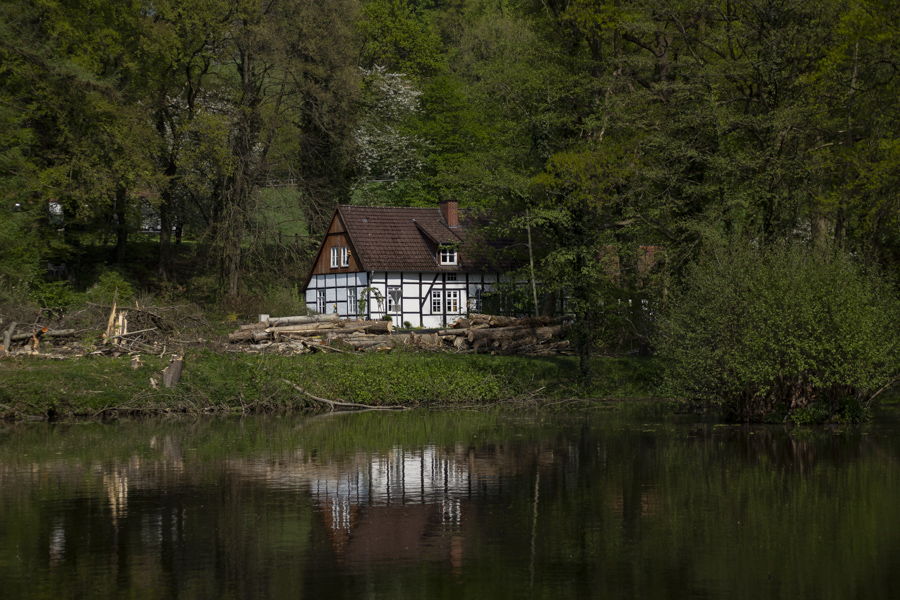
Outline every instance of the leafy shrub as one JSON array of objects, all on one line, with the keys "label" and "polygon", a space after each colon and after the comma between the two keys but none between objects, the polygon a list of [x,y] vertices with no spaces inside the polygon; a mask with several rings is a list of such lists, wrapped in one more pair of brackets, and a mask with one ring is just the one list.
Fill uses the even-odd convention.
[{"label": "leafy shrub", "polygon": [[31,299],[39,304],[42,308],[64,308],[74,304],[78,303],[83,299],[82,295],[75,292],[67,281],[50,281],[34,280],[32,284],[30,295]]},{"label": "leafy shrub", "polygon": [[30,295],[28,287],[28,283],[17,279],[9,278],[0,274],[0,306],[9,304],[14,305],[22,304],[27,302]]},{"label": "leafy shrub", "polygon": [[108,305],[112,304],[114,297],[119,304],[132,301],[134,299],[136,291],[134,285],[119,272],[112,269],[102,271],[97,281],[85,294],[87,300],[94,303]]},{"label": "leafy shrub", "polygon": [[296,284],[290,285],[272,286],[264,296],[266,305],[264,310],[260,312],[277,316],[283,316],[306,315],[306,310],[305,301],[300,292],[298,285]]},{"label": "leafy shrub", "polygon": [[0,208],[0,303],[15,303],[24,301],[30,284],[39,277],[41,270],[40,264],[41,254],[46,245],[39,237],[37,224],[41,210],[36,207],[29,209],[9,209],[9,204],[5,202]]},{"label": "leafy shrub", "polygon": [[[673,395],[718,404],[743,420],[789,415],[818,402],[831,416],[859,414],[898,375],[898,304],[894,290],[864,270],[848,256],[840,252],[810,251],[792,244],[759,251],[744,243],[708,252],[687,272],[684,286],[662,311],[656,346],[667,363],[667,389]],[[816,408],[798,416],[800,420],[822,420]],[[855,409],[841,409],[849,403],[857,405]]]}]

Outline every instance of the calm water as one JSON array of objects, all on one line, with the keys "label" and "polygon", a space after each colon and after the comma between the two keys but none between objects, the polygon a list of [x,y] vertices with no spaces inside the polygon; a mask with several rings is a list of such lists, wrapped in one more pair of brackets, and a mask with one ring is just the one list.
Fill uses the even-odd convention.
[{"label": "calm water", "polygon": [[65,425],[0,426],[0,598],[471,598],[900,598],[900,427],[892,417],[867,427],[838,430],[718,426],[644,407],[624,411],[610,408],[574,413],[369,413],[339,416]]}]

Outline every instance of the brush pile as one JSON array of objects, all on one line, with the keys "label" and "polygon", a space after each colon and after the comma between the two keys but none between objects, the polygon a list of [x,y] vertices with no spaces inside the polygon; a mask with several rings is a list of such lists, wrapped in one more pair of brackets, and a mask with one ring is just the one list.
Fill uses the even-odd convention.
[{"label": "brush pile", "polygon": [[161,307],[136,305],[132,306],[119,306],[115,302],[111,305],[87,304],[69,312],[48,309],[7,312],[0,313],[0,356],[37,355],[52,358],[69,358],[83,356],[107,355],[116,356],[141,352],[157,354],[165,353],[168,348],[192,346],[206,347],[213,329],[195,305],[184,305]]},{"label": "brush pile", "polygon": [[242,326],[228,336],[230,344],[240,344],[232,350],[253,353],[260,351],[294,354],[318,351],[369,351],[386,350],[401,345],[428,351],[453,351],[461,353],[528,354],[559,354],[568,350],[569,342],[563,338],[568,328],[561,320],[552,320],[548,317],[519,318],[473,314],[466,318],[459,319],[451,328],[438,330],[414,330],[394,332],[390,321],[340,320],[337,315],[319,315],[273,318],[257,323]]}]

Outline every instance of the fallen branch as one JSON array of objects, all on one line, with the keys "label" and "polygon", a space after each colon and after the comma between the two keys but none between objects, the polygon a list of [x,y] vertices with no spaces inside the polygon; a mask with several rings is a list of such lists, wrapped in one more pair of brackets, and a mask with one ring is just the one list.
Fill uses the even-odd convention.
[{"label": "fallen branch", "polygon": [[867,401],[864,404],[865,408],[869,406],[877,396],[891,387],[900,380],[900,377],[898,377],[893,379],[886,384],[869,397]]},{"label": "fallen branch", "polygon": [[319,351],[324,353],[331,352],[335,352],[345,354],[353,354],[343,350],[324,344],[307,344],[307,347],[315,351]]},{"label": "fallen branch", "polygon": [[406,406],[375,406],[363,404],[334,401],[315,396],[311,394],[295,384],[283,378],[279,379],[299,392],[318,402],[326,404],[330,406],[333,412],[335,407],[358,408],[369,410],[407,410]]},{"label": "fallen branch", "polygon": [[[145,329],[137,331],[120,334],[109,337],[110,340],[115,339],[136,335],[147,332],[154,331],[158,328],[154,327],[153,328]],[[47,334],[52,333],[51,331]]]}]

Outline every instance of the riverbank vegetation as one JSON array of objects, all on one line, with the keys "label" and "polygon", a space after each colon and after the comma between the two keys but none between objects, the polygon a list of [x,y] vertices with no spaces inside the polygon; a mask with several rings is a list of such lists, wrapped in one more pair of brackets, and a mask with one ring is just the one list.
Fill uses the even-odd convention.
[{"label": "riverbank vegetation", "polygon": [[40,357],[22,356],[0,362],[0,417],[15,419],[65,419],[73,417],[113,418],[123,415],[230,413],[241,414],[331,408],[312,397],[384,407],[469,407],[503,403],[526,405],[566,402],[594,398],[654,398],[660,379],[658,365],[648,358],[595,358],[597,371],[603,373],[591,388],[577,386],[577,363],[575,357],[506,357],[478,355],[425,354],[396,350],[388,354],[317,354],[294,357],[234,354],[196,349],[185,353],[183,377],[176,388],[153,387],[149,379],[161,380],[160,373],[169,361],[169,357],[141,356],[141,365],[135,369],[131,357],[92,357],[53,361]]},{"label": "riverbank vegetation", "polygon": [[[571,340],[580,360],[573,378],[586,391],[604,383],[595,355],[665,354],[673,396],[730,405],[739,418],[834,418],[851,396],[861,407],[898,374],[892,348],[899,343],[897,328],[878,329],[871,305],[890,313],[898,293],[889,282],[862,284],[873,272],[889,278],[900,266],[898,87],[900,16],[892,3],[789,0],[782,2],[531,0],[204,0],[144,1],[44,0],[0,4],[0,305],[0,326],[28,315],[58,315],[125,298],[139,306],[195,306],[217,334],[261,313],[288,315],[303,312],[302,281],[336,204],[431,206],[450,198],[488,223],[483,234],[510,242],[496,260],[508,277],[497,305],[518,316],[563,311],[575,317]],[[718,296],[697,288],[728,290],[736,274],[709,268],[716,248],[767,253],[794,247],[799,264],[821,265],[822,278],[783,280],[774,261],[760,257],[757,293]],[[849,337],[802,341],[796,328],[827,321]],[[865,350],[848,321],[862,325],[874,350]],[[803,318],[771,296],[812,311]],[[757,341],[732,336],[734,328],[753,333]],[[691,322],[715,323],[718,331],[688,326]],[[705,293],[718,312],[697,300]],[[836,311],[821,320],[815,310]]]},{"label": "riverbank vegetation", "polygon": [[656,340],[659,353],[667,363],[667,385],[670,394],[716,405],[742,420],[791,419],[799,423],[824,420],[859,421],[872,402],[900,377],[900,349],[897,345],[900,311],[896,294],[876,273],[866,272],[846,254],[823,249],[817,254],[797,245],[771,246],[764,250],[745,244],[711,249],[687,272],[683,286],[663,312]]}]

